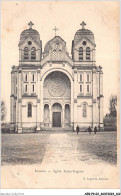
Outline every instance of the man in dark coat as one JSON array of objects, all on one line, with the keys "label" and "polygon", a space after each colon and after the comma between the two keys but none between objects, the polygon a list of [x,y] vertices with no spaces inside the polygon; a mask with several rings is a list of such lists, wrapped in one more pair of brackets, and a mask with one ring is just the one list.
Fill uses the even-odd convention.
[{"label": "man in dark coat", "polygon": [[79,132],[79,126],[77,124],[76,131],[78,135]]},{"label": "man in dark coat", "polygon": [[95,135],[97,131],[97,127],[95,125],[94,130]]}]

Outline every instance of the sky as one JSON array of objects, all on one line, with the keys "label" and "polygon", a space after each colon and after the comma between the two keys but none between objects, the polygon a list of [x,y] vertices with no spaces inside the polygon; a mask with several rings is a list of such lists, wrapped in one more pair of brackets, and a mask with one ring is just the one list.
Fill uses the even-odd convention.
[{"label": "sky", "polygon": [[61,36],[66,43],[68,51],[71,57],[71,47],[72,41],[77,30],[81,28],[80,24],[83,20],[87,24],[85,28],[89,29],[94,33],[96,46],[96,64],[97,66],[101,65],[103,68],[103,83],[104,105],[104,115],[109,112],[109,99],[111,94],[119,94],[119,72],[120,66],[119,62],[120,58],[119,25],[119,6],[120,2],[116,1],[50,1],[2,1],[1,4],[1,99],[5,101],[7,108],[7,113],[6,122],[10,121],[10,105],[11,83],[11,67],[19,64],[19,50],[18,46],[20,35],[22,31],[28,28],[29,21],[32,21],[34,24],[33,28],[37,30],[40,34],[40,38],[42,41],[42,48],[44,49],[46,42],[54,37],[54,33],[53,28],[56,26],[59,30],[57,31],[57,35]]}]

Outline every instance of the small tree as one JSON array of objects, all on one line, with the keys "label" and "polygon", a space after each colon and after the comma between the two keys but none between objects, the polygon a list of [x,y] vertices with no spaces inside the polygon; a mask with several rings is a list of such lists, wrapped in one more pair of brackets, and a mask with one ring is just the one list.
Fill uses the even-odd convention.
[{"label": "small tree", "polygon": [[109,106],[110,116],[116,117],[117,115],[117,95],[111,95],[109,101],[110,101],[109,105],[110,104]]},{"label": "small tree", "polygon": [[6,118],[6,112],[7,114],[6,106],[4,101],[1,101],[1,121],[4,121]]}]

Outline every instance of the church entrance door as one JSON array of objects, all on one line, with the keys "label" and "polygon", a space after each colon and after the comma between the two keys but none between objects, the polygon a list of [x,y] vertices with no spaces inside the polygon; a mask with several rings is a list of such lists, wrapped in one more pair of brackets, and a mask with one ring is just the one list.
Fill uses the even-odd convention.
[{"label": "church entrance door", "polygon": [[53,127],[61,127],[61,112],[53,112]]}]

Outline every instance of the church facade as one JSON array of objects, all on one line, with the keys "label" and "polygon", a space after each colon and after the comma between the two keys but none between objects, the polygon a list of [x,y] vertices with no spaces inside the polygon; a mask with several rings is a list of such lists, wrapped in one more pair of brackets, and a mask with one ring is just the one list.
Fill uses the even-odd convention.
[{"label": "church facade", "polygon": [[25,131],[41,130],[56,127],[68,128],[74,128],[78,125],[83,128],[90,126],[103,127],[103,76],[102,67],[96,65],[95,53],[96,49],[94,34],[89,30],[85,28],[86,23],[82,22],[81,27],[75,34],[72,42],[71,57],[69,55],[65,41],[59,36],[55,36],[47,42],[43,51],[42,46],[42,42],[40,39],[40,34],[36,30],[32,28],[33,24],[31,21],[29,24],[29,28],[23,31],[20,36],[19,46],[19,66],[12,66],[11,77],[11,122],[16,126],[16,132],[21,133]]}]

